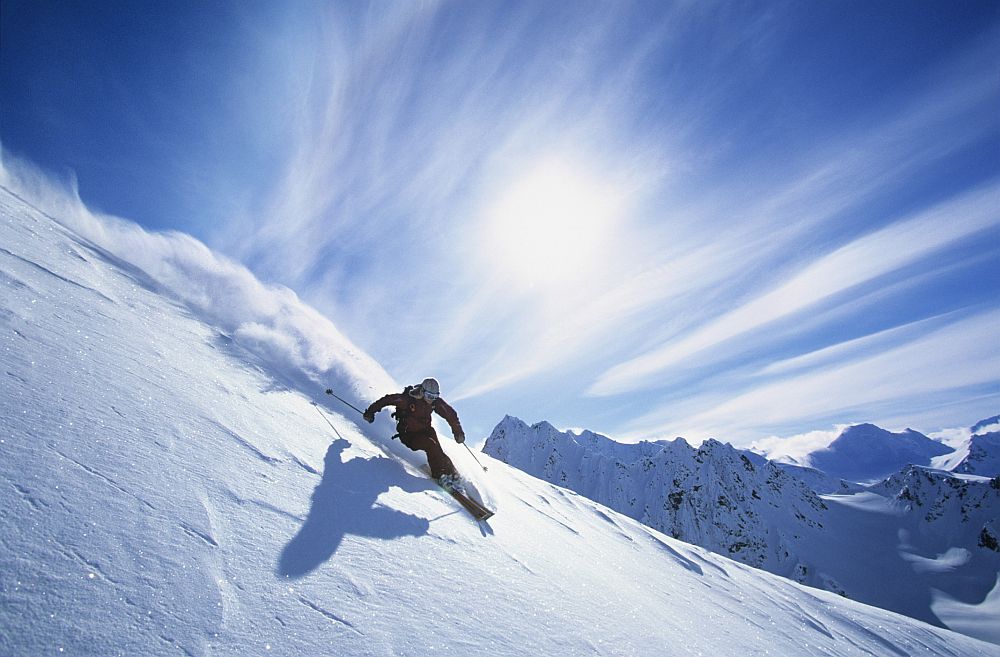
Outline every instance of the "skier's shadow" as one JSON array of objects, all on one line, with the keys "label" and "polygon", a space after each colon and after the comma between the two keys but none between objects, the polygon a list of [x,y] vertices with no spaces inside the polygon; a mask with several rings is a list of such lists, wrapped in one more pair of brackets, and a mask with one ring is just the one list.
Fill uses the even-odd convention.
[{"label": "skier's shadow", "polygon": [[322,479],[313,492],[309,515],[299,531],[284,548],[279,559],[277,573],[281,577],[298,578],[307,575],[333,556],[346,534],[378,538],[389,540],[403,536],[419,536],[429,531],[429,521],[420,517],[375,504],[377,497],[391,486],[399,486],[409,493],[428,489],[428,482],[406,472],[400,463],[388,457],[356,458],[343,462],[340,455],[350,444],[347,440],[339,439],[331,444],[325,457],[325,467]]}]

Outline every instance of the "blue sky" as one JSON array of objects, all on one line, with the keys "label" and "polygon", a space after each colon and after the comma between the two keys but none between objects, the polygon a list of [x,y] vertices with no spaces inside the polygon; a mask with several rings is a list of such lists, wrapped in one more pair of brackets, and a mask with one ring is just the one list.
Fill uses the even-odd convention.
[{"label": "blue sky", "polygon": [[972,423],[1000,411],[1000,12],[995,2],[572,2],[173,2],[3,2],[2,9],[0,136],[4,149],[76,184],[85,203],[157,230],[181,230],[246,265],[263,281],[286,284],[404,382],[435,374],[474,436],[485,436],[504,414],[595,430],[623,439],[712,436],[738,444],[862,421],[929,431]]}]

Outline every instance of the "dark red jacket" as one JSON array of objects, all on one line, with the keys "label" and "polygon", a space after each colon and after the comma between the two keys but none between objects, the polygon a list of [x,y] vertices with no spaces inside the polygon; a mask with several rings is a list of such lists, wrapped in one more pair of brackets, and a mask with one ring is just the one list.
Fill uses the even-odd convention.
[{"label": "dark red jacket", "polygon": [[371,404],[365,412],[373,414],[390,405],[397,409],[397,418],[402,416],[403,420],[399,427],[403,432],[411,432],[424,431],[432,428],[432,412],[436,413],[447,421],[455,437],[464,436],[464,432],[460,424],[457,412],[441,398],[429,402],[422,398],[416,398],[404,392],[386,395]]}]

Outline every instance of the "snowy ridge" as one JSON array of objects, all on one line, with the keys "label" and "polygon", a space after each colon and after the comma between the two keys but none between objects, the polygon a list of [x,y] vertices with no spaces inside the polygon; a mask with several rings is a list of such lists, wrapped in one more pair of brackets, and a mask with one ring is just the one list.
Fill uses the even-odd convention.
[{"label": "snowy ridge", "polygon": [[[1000,628],[989,620],[1000,613],[1000,554],[990,547],[995,533],[991,521],[1000,515],[1000,492],[987,479],[909,467],[870,491],[844,482],[834,485],[836,495],[816,496],[803,481],[783,471],[789,467],[711,440],[696,450],[681,440],[625,445],[588,432],[579,435],[559,432],[546,422],[531,426],[508,416],[495,429],[483,450],[542,479],[567,487],[665,533],[742,562],[804,583],[1000,643]],[[922,483],[919,508],[899,503],[915,492],[914,477]],[[812,479],[828,487],[836,480],[817,472]],[[791,467],[794,474],[814,471]]]},{"label": "snowy ridge", "polygon": [[1000,476],[1000,415],[981,421],[971,428],[972,435],[967,443],[963,448],[964,456],[951,468],[954,472],[991,477]]},{"label": "snowy ridge", "polygon": [[578,435],[560,432],[546,422],[530,426],[515,418],[507,417],[496,427],[484,446],[484,452],[509,464],[598,501],[670,536],[704,547],[747,564],[788,576],[810,570],[799,559],[795,541],[804,533],[822,526],[826,505],[806,485],[767,460],[711,439],[694,449],[682,439],[625,445],[589,431]]},{"label": "snowy ridge", "polygon": [[864,486],[835,477],[814,468],[794,464],[775,461],[775,465],[796,478],[802,481],[813,491],[819,494],[846,494],[858,492],[864,489]]},{"label": "snowy ridge", "polygon": [[[39,655],[341,655],[565,655],[822,654],[997,655],[996,646],[777,578],[665,536],[605,507],[490,460],[489,483],[500,513],[485,526],[474,522],[409,462],[393,454],[384,428],[358,425],[349,409],[314,406],[312,388],[295,388],[295,378],[275,375],[274,360],[207,322],[146,276],[6,192],[0,192],[0,321],[4,384],[0,402],[0,599],[0,654],[20,657]],[[377,371],[357,387],[381,386]],[[464,469],[461,450],[450,451]]]},{"label": "snowy ridge", "polygon": [[[937,525],[942,518],[957,518],[958,522],[948,523],[947,528],[952,531],[958,530],[959,534],[936,534],[934,538],[944,544],[969,543],[980,535],[987,522],[996,519],[997,500],[1000,500],[1000,476],[991,480],[983,477],[955,474],[918,466],[910,466],[869,489],[874,492],[893,499],[905,512],[919,516],[929,526]],[[932,532],[921,532],[927,535]]]}]

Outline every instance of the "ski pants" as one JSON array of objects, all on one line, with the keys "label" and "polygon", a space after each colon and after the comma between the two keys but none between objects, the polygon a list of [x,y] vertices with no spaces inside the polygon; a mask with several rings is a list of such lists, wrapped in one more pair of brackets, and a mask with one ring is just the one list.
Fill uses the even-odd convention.
[{"label": "ski pants", "polygon": [[400,434],[400,441],[413,451],[425,451],[430,469],[432,478],[437,479],[443,475],[458,475],[452,462],[442,449],[434,428],[429,428],[406,432]]}]

